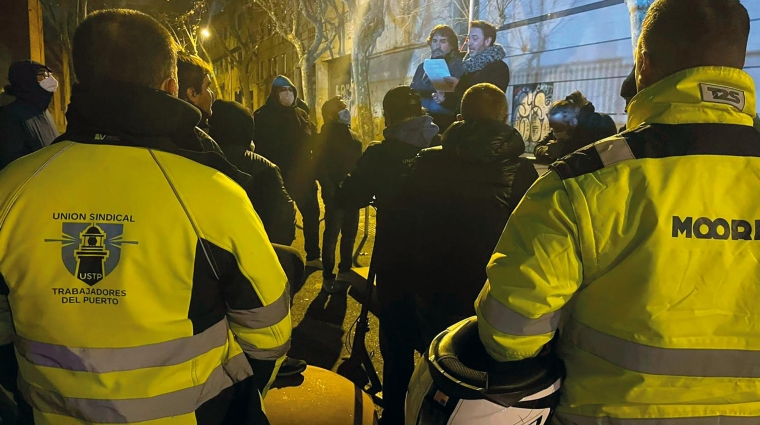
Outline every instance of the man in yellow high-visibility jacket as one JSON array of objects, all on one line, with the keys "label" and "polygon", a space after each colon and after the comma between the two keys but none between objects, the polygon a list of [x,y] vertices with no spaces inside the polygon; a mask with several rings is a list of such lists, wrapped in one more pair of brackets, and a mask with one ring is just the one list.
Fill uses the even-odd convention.
[{"label": "man in yellow high-visibility jacket", "polygon": [[533,357],[558,333],[560,355],[568,368],[557,418],[562,425],[685,425],[760,424],[760,202],[756,201],[760,171],[760,135],[752,128],[756,99],[753,79],[743,71],[750,24],[748,13],[738,0],[656,0],[646,18],[636,55],[638,92],[629,109],[628,132],[587,147],[558,161],[531,189],[511,217],[489,265],[488,280],[476,304],[480,336],[491,356],[503,362]]},{"label": "man in yellow high-visibility jacket", "polygon": [[258,217],[240,185],[248,178],[215,152],[203,152],[196,127],[201,112],[177,98],[176,55],[170,34],[158,21],[137,11],[105,10],[90,15],[78,26],[73,43],[74,66],[78,80],[68,108],[68,131],[47,148],[13,162],[0,173],[0,342],[2,352],[14,351],[19,367],[19,389],[32,408],[36,425],[107,424],[111,423],[151,425],[266,424],[260,403],[289,347],[291,330],[288,283]]}]

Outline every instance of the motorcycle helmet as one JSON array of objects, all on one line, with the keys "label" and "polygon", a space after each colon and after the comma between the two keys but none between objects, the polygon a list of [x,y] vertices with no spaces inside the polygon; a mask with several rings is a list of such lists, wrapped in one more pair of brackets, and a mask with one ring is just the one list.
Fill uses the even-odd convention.
[{"label": "motorcycle helmet", "polygon": [[406,425],[545,425],[550,423],[555,408],[559,400],[559,390],[564,371],[563,363],[546,349],[535,358],[520,361],[500,363],[492,359],[487,353],[479,338],[476,317],[472,317],[450,327],[435,338],[423,359],[418,363],[411,381],[406,401]]}]

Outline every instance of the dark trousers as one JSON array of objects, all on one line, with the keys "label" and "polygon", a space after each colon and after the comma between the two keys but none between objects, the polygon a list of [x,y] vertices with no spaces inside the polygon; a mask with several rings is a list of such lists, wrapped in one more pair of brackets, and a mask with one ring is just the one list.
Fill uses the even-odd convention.
[{"label": "dark trousers", "polygon": [[[306,187],[300,190],[296,189],[290,193],[303,219],[303,224],[304,242],[307,259],[307,261],[318,259],[320,258],[319,230],[320,222],[320,211],[318,199],[316,182],[312,182]],[[291,188],[288,188],[289,193]]]},{"label": "dark trousers", "polygon": [[391,425],[403,425],[406,393],[415,367],[414,359],[418,336],[414,296],[405,290],[405,275],[401,274],[378,272],[377,278],[380,327],[380,348],[384,363],[383,372],[383,398],[384,404],[383,423]]},{"label": "dark trousers", "polygon": [[324,269],[323,276],[326,279],[333,279],[336,277],[334,273],[335,263],[335,253],[339,235],[340,235],[340,260],[338,267],[338,272],[347,272],[351,270],[352,265],[353,249],[358,231],[359,217],[359,210],[345,210],[334,207],[333,196],[323,189],[322,195],[325,206],[325,229],[323,235],[323,247],[322,252]]}]

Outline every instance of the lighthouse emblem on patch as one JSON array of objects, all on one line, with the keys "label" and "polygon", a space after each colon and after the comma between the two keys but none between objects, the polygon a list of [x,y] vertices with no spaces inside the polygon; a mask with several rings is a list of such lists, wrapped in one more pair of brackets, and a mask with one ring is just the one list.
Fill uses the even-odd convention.
[{"label": "lighthouse emblem on patch", "polygon": [[63,262],[67,270],[78,279],[90,286],[97,284],[116,268],[120,260],[122,244],[137,244],[137,241],[126,241],[122,239],[124,225],[112,223],[81,223],[63,222],[62,227],[62,239],[45,239],[45,242],[58,242],[62,244],[61,254]]}]

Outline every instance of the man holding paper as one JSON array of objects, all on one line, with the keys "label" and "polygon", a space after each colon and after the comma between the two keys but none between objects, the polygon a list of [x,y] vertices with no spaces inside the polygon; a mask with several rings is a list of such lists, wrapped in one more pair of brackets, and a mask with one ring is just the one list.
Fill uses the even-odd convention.
[{"label": "man holding paper", "polygon": [[451,93],[438,92],[436,96],[440,105],[451,110],[459,111],[462,97],[469,88],[479,83],[491,83],[506,93],[510,80],[510,73],[508,65],[504,61],[506,54],[504,48],[496,43],[497,33],[496,27],[484,21],[472,21],[468,39],[468,52],[462,62],[464,72],[461,78],[454,75],[444,78]]},{"label": "man holding paper", "polygon": [[442,134],[455,120],[456,116],[455,112],[440,105],[443,100],[443,96],[439,96],[438,92],[448,91],[450,86],[444,79],[448,77],[460,78],[463,73],[462,56],[458,48],[458,37],[451,27],[444,25],[438,25],[431,31],[427,41],[431,51],[431,59],[426,60],[418,67],[410,87],[420,93],[422,104],[425,109],[439,127]]}]

